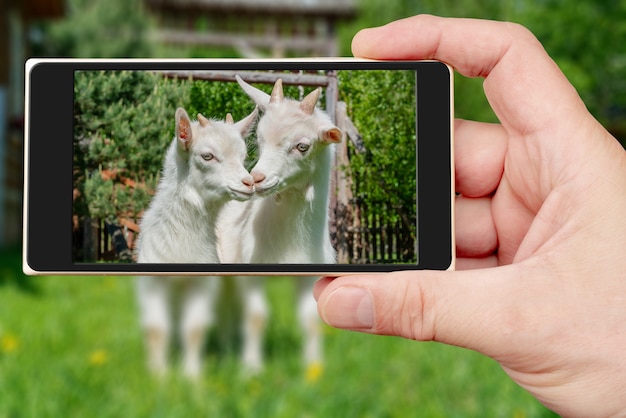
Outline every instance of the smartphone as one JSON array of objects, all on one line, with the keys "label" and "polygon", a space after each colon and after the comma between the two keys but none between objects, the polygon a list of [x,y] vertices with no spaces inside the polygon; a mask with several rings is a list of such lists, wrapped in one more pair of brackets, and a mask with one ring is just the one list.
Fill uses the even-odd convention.
[{"label": "smartphone", "polygon": [[29,275],[332,275],[424,269],[448,270],[454,268],[453,70],[446,64],[435,61],[384,61],[322,58],[318,59],[249,60],[245,59],[137,60],[30,59],[26,64],[23,269]]}]

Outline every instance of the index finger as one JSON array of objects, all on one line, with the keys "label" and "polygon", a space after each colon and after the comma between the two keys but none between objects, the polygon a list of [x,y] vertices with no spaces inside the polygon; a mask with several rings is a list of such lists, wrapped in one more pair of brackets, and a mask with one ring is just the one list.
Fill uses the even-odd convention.
[{"label": "index finger", "polygon": [[484,89],[491,106],[509,134],[528,135],[549,125],[556,115],[586,112],[584,105],[574,89],[531,32],[518,24],[470,19],[443,18],[427,15],[420,15],[396,21],[381,27],[363,30],[355,35],[352,45],[353,55],[365,58],[403,60],[434,59],[447,63],[467,77],[485,77]]}]

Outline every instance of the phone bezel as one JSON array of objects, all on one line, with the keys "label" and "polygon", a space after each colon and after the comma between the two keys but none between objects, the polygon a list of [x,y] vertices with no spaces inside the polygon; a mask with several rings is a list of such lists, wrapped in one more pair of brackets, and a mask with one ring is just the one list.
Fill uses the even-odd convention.
[{"label": "phone bezel", "polygon": [[[373,273],[422,269],[453,270],[455,258],[454,225],[453,70],[447,65],[437,61],[379,61],[356,59],[317,58],[269,60],[223,59],[166,60],[150,59],[83,60],[79,59],[31,59],[26,62],[23,243],[23,271],[35,275],[326,275],[332,276],[353,273]],[[417,86],[417,198],[418,264],[161,264],[73,263],[71,258],[72,170],[72,141],[64,138],[73,138],[73,103],[74,72],[80,70],[158,70],[164,70],[296,70],[409,69],[418,71]],[[436,137],[436,140],[420,141],[423,136]],[[67,199],[54,197],[66,194]]]}]

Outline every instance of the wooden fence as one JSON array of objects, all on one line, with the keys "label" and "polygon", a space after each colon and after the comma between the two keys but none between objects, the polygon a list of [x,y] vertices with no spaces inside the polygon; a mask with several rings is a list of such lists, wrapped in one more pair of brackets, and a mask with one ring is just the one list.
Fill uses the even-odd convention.
[{"label": "wooden fence", "polygon": [[[351,264],[396,263],[416,262],[416,232],[414,227],[403,220],[396,209],[387,202],[376,203],[377,210],[372,212],[362,199],[353,199],[352,211],[345,211],[338,218],[345,227],[338,227],[332,237],[333,245],[341,255],[338,262]],[[133,244],[137,233],[125,226],[109,223],[103,220],[87,218],[74,236],[74,258],[86,261],[133,261]]]},{"label": "wooden fence", "polygon": [[349,257],[345,262],[362,264],[377,263],[398,263],[417,262],[415,248],[416,250],[415,227],[400,216],[399,211],[388,202],[375,202],[376,209],[367,206],[363,199],[353,199],[355,211],[352,224],[346,229],[347,237],[345,241],[346,251]]},{"label": "wooden fence", "polygon": [[134,244],[137,233],[134,228],[130,228],[122,222],[108,222],[102,219],[86,218],[81,223],[74,225],[73,242],[73,259],[89,262],[102,261],[134,262],[133,254]]}]

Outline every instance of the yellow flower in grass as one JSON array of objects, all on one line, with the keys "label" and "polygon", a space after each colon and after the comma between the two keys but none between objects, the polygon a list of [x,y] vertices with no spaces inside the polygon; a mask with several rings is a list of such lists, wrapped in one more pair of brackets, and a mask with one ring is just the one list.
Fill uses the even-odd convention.
[{"label": "yellow flower in grass", "polygon": [[323,367],[321,363],[319,362],[315,362],[308,365],[306,371],[306,381],[310,383],[313,383],[318,381],[321,376],[323,372]]},{"label": "yellow flower in grass", "polygon": [[3,353],[10,353],[16,351],[19,347],[19,342],[16,336],[12,334],[8,333],[0,337],[0,347]]},{"label": "yellow flower in grass", "polygon": [[105,364],[108,360],[108,356],[106,351],[100,349],[92,352],[89,357],[89,364],[93,365],[94,366],[99,366]]}]

